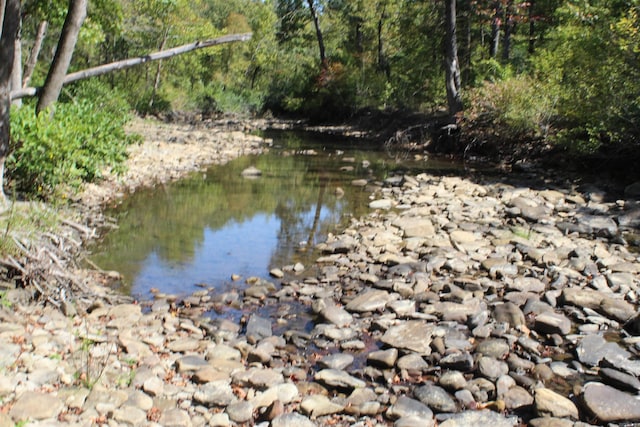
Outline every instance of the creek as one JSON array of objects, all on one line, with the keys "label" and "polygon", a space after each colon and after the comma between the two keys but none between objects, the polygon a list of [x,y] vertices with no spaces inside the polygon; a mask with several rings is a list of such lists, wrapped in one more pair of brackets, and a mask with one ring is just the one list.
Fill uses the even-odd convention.
[{"label": "creek", "polygon": [[[410,172],[429,172],[443,174],[459,171],[460,165],[448,160],[418,159],[397,153],[391,154],[378,145],[309,133],[275,131],[263,135],[273,140],[273,144],[267,153],[257,156],[243,156],[221,166],[215,166],[176,182],[136,192],[107,214],[116,219],[119,228],[108,233],[94,250],[92,260],[103,269],[119,271],[123,278],[121,291],[142,300],[149,300],[155,292],[186,296],[205,286],[222,292],[241,287],[244,281],[232,281],[232,276],[268,278],[270,269],[291,267],[298,263],[310,269],[318,255],[313,250],[314,245],[325,240],[328,233],[337,233],[353,217],[360,217],[368,211],[372,187],[381,181]],[[262,174],[256,177],[242,177],[242,171],[252,166],[260,170]],[[367,180],[367,186],[352,185],[353,180]]]}]

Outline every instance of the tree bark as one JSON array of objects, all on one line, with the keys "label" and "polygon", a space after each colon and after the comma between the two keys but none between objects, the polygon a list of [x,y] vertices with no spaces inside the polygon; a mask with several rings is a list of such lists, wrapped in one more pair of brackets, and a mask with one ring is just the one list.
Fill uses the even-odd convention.
[{"label": "tree bark", "polygon": [[460,91],[461,86],[459,65],[457,49],[456,28],[456,0],[445,0],[445,24],[446,28],[445,45],[445,73],[447,98],[450,115],[453,117],[463,109]]},{"label": "tree bark", "polygon": [[36,107],[36,113],[38,114],[46,109],[57,101],[62,88],[67,71],[69,67],[80,29],[86,16],[87,6],[88,0],[70,0],[67,14],[51,67],[50,68],[41,94]]},{"label": "tree bark", "polygon": [[314,0],[307,0],[310,12],[314,23],[319,49],[321,67],[326,70],[327,64],[326,57],[325,48],[322,31],[320,27],[319,20],[314,4]]},{"label": "tree bark", "polygon": [[[155,102],[156,95],[160,85],[160,81],[162,68],[162,62],[163,61],[159,60],[157,66],[152,93],[149,102],[149,109],[153,109],[152,108]],[[163,51],[166,45],[167,40],[169,35],[169,30],[167,29],[163,32],[163,37],[158,50]]]},{"label": "tree bark", "polygon": [[[243,34],[235,34],[224,36],[214,39],[196,42],[139,57],[127,59],[110,63],[68,74],[63,81],[64,85],[80,80],[105,74],[113,71],[125,69],[138,65],[153,61],[170,58],[182,54],[195,50],[231,42],[244,41],[248,40],[252,37],[252,33],[245,33]],[[10,94],[13,99],[37,95],[41,88],[27,87]]]},{"label": "tree bark", "polygon": [[[11,91],[16,90],[22,88],[22,75],[23,71],[22,66],[22,39],[21,35],[22,27],[22,18],[20,17],[18,25],[18,30],[16,38],[14,42],[14,57],[13,64],[11,68]],[[21,100],[17,99],[18,100],[12,100],[12,105],[18,107],[22,105]]]},{"label": "tree bark", "polygon": [[6,202],[4,191],[3,179],[4,175],[4,163],[9,150],[10,142],[10,117],[11,99],[10,95],[11,81],[11,75],[15,54],[15,42],[18,36],[21,5],[19,0],[1,0],[0,5],[2,8],[0,12],[2,26],[0,36],[0,64],[4,64],[0,68],[0,202]]},{"label": "tree bark", "polygon": [[491,32],[490,51],[489,53],[491,58],[496,58],[498,53],[500,40],[500,32],[502,20],[502,10],[501,3],[499,0],[494,3],[494,15],[491,22]]},{"label": "tree bark", "polygon": [[29,83],[36,65],[38,58],[47,29],[49,23],[45,20],[40,22],[35,39],[34,44],[31,50],[28,58],[25,64],[25,68],[23,73],[22,86],[23,88],[27,87]]}]

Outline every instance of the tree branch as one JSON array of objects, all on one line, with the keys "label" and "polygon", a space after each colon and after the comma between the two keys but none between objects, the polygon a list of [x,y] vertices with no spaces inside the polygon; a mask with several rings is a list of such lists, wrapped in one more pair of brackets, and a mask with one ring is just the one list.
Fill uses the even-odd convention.
[{"label": "tree branch", "polygon": [[[63,81],[64,85],[80,80],[105,74],[113,71],[120,70],[153,61],[169,58],[195,50],[232,42],[246,41],[252,38],[252,33],[246,33],[242,34],[235,34],[223,36],[219,38],[196,42],[161,51],[155,52],[141,57],[131,58],[91,68],[68,74]],[[42,88],[29,87],[11,92],[11,100],[15,99],[38,95]]]}]

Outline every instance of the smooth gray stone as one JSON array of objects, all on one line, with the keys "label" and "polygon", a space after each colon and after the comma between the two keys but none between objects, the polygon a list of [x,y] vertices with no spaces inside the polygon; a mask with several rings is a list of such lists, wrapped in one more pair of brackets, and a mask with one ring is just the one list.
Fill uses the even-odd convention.
[{"label": "smooth gray stone", "polygon": [[497,380],[500,376],[505,375],[509,372],[508,364],[506,362],[490,357],[483,356],[478,359],[478,373],[483,376],[493,381]]},{"label": "smooth gray stone", "polygon": [[58,397],[48,394],[29,391],[20,395],[9,411],[9,415],[16,421],[31,419],[34,420],[41,420],[55,417],[64,409],[64,403]]},{"label": "smooth gray stone", "polygon": [[570,334],[572,325],[570,319],[561,314],[552,312],[545,312],[536,316],[535,321],[535,330],[541,333],[548,334],[553,334],[557,333],[563,335]]},{"label": "smooth gray stone", "polygon": [[393,367],[398,357],[398,350],[395,348],[384,350],[380,350],[372,352],[367,356],[367,360],[369,364],[380,367],[384,368],[388,368]]},{"label": "smooth gray stone", "polygon": [[487,410],[475,411],[465,411],[451,417],[439,424],[439,427],[485,427],[489,426],[494,427],[513,427],[519,424],[518,423],[517,418],[508,418],[500,414]]},{"label": "smooth gray stone", "polygon": [[249,342],[254,344],[263,339],[272,336],[272,329],[271,320],[266,318],[261,317],[256,314],[251,315],[247,324],[246,332],[246,336]]},{"label": "smooth gray stone", "polygon": [[508,323],[510,327],[515,328],[520,326],[525,325],[525,318],[524,314],[520,308],[516,305],[512,303],[508,302],[507,303],[501,304],[496,305],[493,312],[493,316],[497,323]]},{"label": "smooth gray stone", "polygon": [[518,386],[511,387],[503,396],[502,399],[505,403],[505,407],[511,410],[520,408],[528,406],[534,403],[534,398],[525,388]]},{"label": "smooth gray stone", "polygon": [[325,369],[316,373],[314,377],[316,381],[319,381],[329,386],[342,389],[347,389],[362,388],[366,386],[365,382],[354,377],[345,372],[332,369]]},{"label": "smooth gray stone", "polygon": [[615,422],[631,422],[640,421],[640,401],[634,396],[603,384],[595,382],[585,384],[583,391],[582,399],[588,411],[604,423]]},{"label": "smooth gray stone", "polygon": [[317,362],[319,367],[339,370],[343,370],[347,367],[353,363],[355,357],[350,354],[346,353],[335,353],[324,357]]},{"label": "smooth gray stone", "polygon": [[599,374],[603,381],[609,385],[619,389],[635,393],[640,392],[640,380],[634,376],[625,373],[614,369],[604,367],[599,370]]},{"label": "smooth gray stone", "polygon": [[536,413],[540,416],[544,416],[547,415],[561,418],[566,417],[570,417],[577,420],[579,417],[578,409],[572,401],[565,397],[547,388],[538,388],[535,392],[534,401]]},{"label": "smooth gray stone", "polygon": [[502,339],[489,339],[480,343],[476,348],[476,353],[479,354],[500,359],[504,358],[510,351],[510,347],[506,340]]},{"label": "smooth gray stone", "polygon": [[463,372],[468,372],[472,370],[474,366],[474,363],[472,355],[469,352],[464,351],[460,352],[452,353],[442,358],[439,363],[442,368],[445,369],[457,370]]},{"label": "smooth gray stone", "polygon": [[414,390],[414,396],[421,402],[426,405],[435,412],[457,412],[457,406],[455,401],[443,388],[433,384],[426,384]]},{"label": "smooth gray stone", "polygon": [[435,326],[423,321],[408,321],[392,327],[387,330],[381,339],[382,342],[392,347],[409,350],[423,355],[427,355],[431,354],[431,348],[430,346]]},{"label": "smooth gray stone", "polygon": [[281,415],[277,417],[271,421],[271,427],[316,427],[316,424],[307,417],[303,415],[298,413],[293,412]]},{"label": "smooth gray stone", "polygon": [[417,400],[404,396],[400,396],[393,405],[390,406],[386,413],[389,418],[393,420],[405,417],[409,417],[413,416],[422,418],[428,420],[433,418],[433,411],[426,405]]}]

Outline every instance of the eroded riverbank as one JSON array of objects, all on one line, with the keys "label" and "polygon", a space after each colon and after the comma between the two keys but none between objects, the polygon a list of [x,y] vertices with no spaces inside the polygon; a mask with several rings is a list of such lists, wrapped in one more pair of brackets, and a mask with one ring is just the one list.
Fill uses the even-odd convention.
[{"label": "eroded riverbank", "polygon": [[[349,228],[317,246],[322,253],[313,270],[308,266],[284,266],[271,272],[273,280],[246,279],[246,291],[221,294],[206,288],[181,301],[164,294],[148,305],[99,303],[64,316],[57,309],[34,306],[3,307],[0,391],[5,406],[0,418],[5,426],[31,418],[34,425],[253,425],[393,425],[403,426],[456,425],[575,425],[637,422],[638,414],[640,327],[637,316],[640,263],[620,238],[620,226],[637,227],[638,207],[634,200],[609,200],[604,192],[593,186],[576,187],[569,181],[535,180],[533,176],[482,177],[446,177],[422,174],[371,182],[373,200],[370,215],[353,220]],[[206,316],[211,309],[223,314],[230,307],[247,313],[239,322]]]}]

